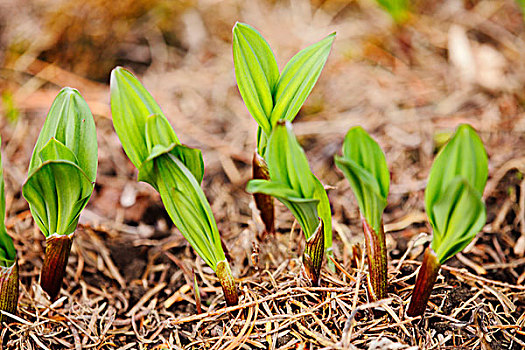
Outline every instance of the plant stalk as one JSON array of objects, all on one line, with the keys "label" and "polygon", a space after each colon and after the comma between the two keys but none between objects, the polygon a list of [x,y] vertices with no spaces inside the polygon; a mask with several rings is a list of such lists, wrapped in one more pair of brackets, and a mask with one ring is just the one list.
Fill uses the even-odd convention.
[{"label": "plant stalk", "polygon": [[58,296],[62,283],[68,261],[73,239],[73,233],[68,235],[63,235],[53,234],[46,239],[46,247],[45,256],[40,278],[40,283],[44,291],[46,291],[50,297],[50,299],[54,301]]},{"label": "plant stalk", "polygon": [[238,294],[234,279],[229,264],[227,260],[223,260],[218,263],[216,273],[219,280],[221,284],[226,302],[227,306],[233,306],[238,304]]},{"label": "plant stalk", "polygon": [[[19,294],[19,278],[18,263],[15,258],[15,262],[9,267],[0,267],[0,310],[8,312],[16,316],[17,311],[17,307]],[[8,321],[8,317],[0,313],[0,322]]]},{"label": "plant stalk", "polygon": [[366,246],[369,268],[369,272],[372,289],[372,300],[380,300],[386,298],[387,282],[387,256],[385,236],[382,219],[380,226],[380,232],[375,232],[374,230],[368,223],[365,218],[361,216]]},{"label": "plant stalk", "polygon": [[425,251],[423,261],[419,271],[409,307],[406,314],[411,317],[419,316],[423,314],[425,310],[439,272],[441,265],[434,250],[430,247],[427,247]]},{"label": "plant stalk", "polygon": [[[265,226],[265,230],[267,234],[275,233],[274,214],[274,199],[270,196],[265,194],[255,193],[253,194],[256,206],[260,213],[261,218]],[[253,179],[271,180],[270,178],[267,164],[263,157],[259,155],[257,151],[255,151],[252,163]]]},{"label": "plant stalk", "polygon": [[304,252],[303,253],[303,264],[307,276],[310,280],[313,286],[318,286],[320,277],[320,273],[323,261],[324,253],[324,228],[323,221],[320,219],[320,223],[315,232],[306,243]]}]

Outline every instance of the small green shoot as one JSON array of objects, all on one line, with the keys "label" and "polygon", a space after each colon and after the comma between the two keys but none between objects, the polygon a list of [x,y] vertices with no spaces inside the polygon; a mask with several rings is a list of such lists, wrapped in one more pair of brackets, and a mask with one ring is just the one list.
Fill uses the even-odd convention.
[{"label": "small green shoot", "polygon": [[486,221],[486,213],[482,195],[488,176],[488,160],[482,141],[470,125],[460,125],[452,138],[438,154],[431,169],[425,194],[425,206],[430,223],[433,229],[433,237],[431,246],[426,249],[423,262],[418,276],[410,304],[407,313],[410,317],[423,315],[441,266],[444,262],[465,248],[483,227]]},{"label": "small green shoot", "polygon": [[[253,179],[269,180],[265,156],[265,151],[268,138],[279,119],[293,121],[316,83],[329,55],[335,34],[331,34],[322,40],[302,50],[291,59],[280,74],[275,57],[269,45],[259,32],[247,24],[237,22],[233,29],[233,53],[235,72],[238,88],[248,110],[258,124],[257,148],[253,160]],[[260,212],[267,233],[274,232],[274,212],[273,199],[269,196],[259,193],[254,195],[256,205]],[[326,248],[331,250],[331,239],[326,242]]]},{"label": "small green shoot", "polygon": [[128,70],[118,67],[111,72],[111,107],[114,127],[126,153],[139,172],[138,180],[149,183],[159,192],[166,210],[179,230],[199,255],[216,273],[222,286],[227,304],[232,305],[237,304],[238,296],[231,270],[223,250],[218,229],[209,204],[200,185],[204,174],[204,164],[200,150],[192,149],[181,144],[169,122],[153,98],[138,80]]},{"label": "small green shoot", "polygon": [[362,127],[353,127],[347,132],[343,145],[343,157],[335,156],[335,165],[342,171],[349,182],[359,205],[365,237],[370,274],[370,281],[375,299],[382,299],[386,297],[387,277],[387,257],[385,237],[382,218],[384,209],[386,207],[390,181],[390,176],[385,156],[379,145],[369,135]]},{"label": "small green shoot", "polygon": [[[5,223],[5,217],[6,211],[4,186],[3,167],[1,163],[1,154],[0,156],[0,310],[8,312],[12,314],[16,314],[19,294],[19,283],[18,266],[16,252],[12,238],[8,235]],[[6,321],[7,317],[0,313],[0,322]]]},{"label": "small green shoot", "polygon": [[28,171],[28,178],[23,186],[22,194],[28,202],[34,220],[46,238],[46,251],[41,276],[41,285],[53,301],[57,296],[61,286],[70,251],[73,233],[76,229],[81,211],[87,204],[92,194],[97,170],[97,141],[94,120],[87,104],[77,90],[64,87],[56,97],[50,109],[35,146]]},{"label": "small green shoot", "polygon": [[323,254],[325,244],[331,243],[331,214],[326,193],[323,186],[311,171],[305,154],[294,135],[290,121],[280,120],[274,128],[269,138],[265,156],[267,160],[270,180],[256,179],[249,181],[246,190],[251,193],[262,193],[276,198],[284,204],[293,214],[301,226],[307,242],[304,256],[306,272],[315,286],[318,282],[323,255],[318,252],[321,245]]}]

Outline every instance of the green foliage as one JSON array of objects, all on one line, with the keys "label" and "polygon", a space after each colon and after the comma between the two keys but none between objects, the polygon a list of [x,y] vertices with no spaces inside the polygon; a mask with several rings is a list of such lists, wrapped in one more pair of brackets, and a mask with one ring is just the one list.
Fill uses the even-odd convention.
[{"label": "green foliage", "polygon": [[[296,139],[289,121],[279,121],[273,130],[269,138],[265,157],[267,161],[271,180],[251,180],[248,184],[246,190],[251,193],[261,193],[273,196],[278,199],[290,209],[301,226],[307,240],[312,236],[319,225],[319,218],[320,214],[325,225],[331,227],[331,213],[329,207],[328,198],[324,189],[319,181],[310,170],[306,155]],[[325,230],[325,237],[329,234],[331,239],[331,231]]]},{"label": "green foliage", "polygon": [[390,181],[388,168],[384,154],[380,147],[368,134],[364,129],[358,126],[350,129],[345,138],[343,145],[343,157],[335,156],[335,163],[342,171],[349,182],[356,197],[361,213],[376,233],[382,232],[381,224],[381,220],[384,209],[386,207]]},{"label": "green foliage", "polygon": [[393,19],[397,24],[403,24],[409,19],[410,15],[410,9],[411,5],[409,0],[376,0],[379,5],[387,12],[388,12]]},{"label": "green foliage", "polygon": [[76,228],[81,211],[87,204],[92,193],[97,170],[97,141],[94,120],[87,104],[77,90],[69,88],[63,88],[55,99],[51,107],[36,143],[31,160],[28,173],[28,178],[23,187],[22,193],[29,204],[32,215],[43,234],[47,237],[55,233],[62,235],[71,234]]},{"label": "green foliage", "polygon": [[[8,267],[12,266],[16,258],[16,253],[12,238],[8,235],[5,224],[5,213],[6,215],[5,200],[4,182],[3,171],[3,167],[1,163],[1,154],[0,156],[0,266],[4,267]],[[1,138],[0,141],[1,144]]]},{"label": "green foliage", "polygon": [[[145,130],[147,118],[151,115],[156,114],[161,118],[165,119],[163,112],[150,94],[136,78],[130,72],[123,68],[117,67],[112,71],[110,80],[111,108],[114,128],[119,137],[125,152],[135,167],[140,168],[143,162],[150,154],[146,140],[146,135]],[[168,131],[164,135],[166,138],[163,143],[180,143],[175,134]],[[164,123],[170,123],[166,119]]]},{"label": "green foliage", "polygon": [[225,257],[216,223],[209,204],[200,185],[205,171],[201,151],[187,147],[181,144],[169,122],[149,93],[131,73],[120,67],[113,69],[111,77],[111,104],[114,127],[126,153],[130,159],[139,170],[139,180],[151,184],[159,193],[169,215],[179,230],[197,252],[213,270],[217,272],[217,266]]},{"label": "green foliage", "polygon": [[428,217],[434,231],[432,245],[441,264],[466,247],[482,228],[486,220],[485,208],[481,196],[487,180],[488,172],[488,159],[482,141],[470,125],[460,125],[452,138],[438,154],[431,169],[425,195],[425,205]]},{"label": "green foliage", "polygon": [[293,121],[302,106],[316,83],[329,55],[335,34],[331,34],[324,39],[304,49],[295,55],[287,64],[280,75],[276,60],[271,48],[259,32],[247,24],[237,23],[233,29],[233,54],[237,84],[242,97],[250,113],[259,125],[260,129],[258,133],[258,146],[259,154],[264,154],[264,150],[266,138],[271,132],[278,120],[282,119]]}]

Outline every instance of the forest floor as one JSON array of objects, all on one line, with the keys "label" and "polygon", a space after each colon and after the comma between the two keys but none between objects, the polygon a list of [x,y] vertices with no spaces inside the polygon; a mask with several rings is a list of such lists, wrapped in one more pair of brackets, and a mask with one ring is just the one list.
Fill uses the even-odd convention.
[{"label": "forest floor", "polygon": [[[399,27],[373,1],[303,0],[277,1],[131,1],[111,2],[95,0],[54,2],[28,0],[19,3],[0,1],[0,88],[2,99],[0,126],[8,211],[7,226],[15,241],[21,270],[21,287],[18,317],[1,329],[3,347],[21,349],[429,349],[524,349],[525,342],[525,24],[515,1],[419,1],[409,22]],[[251,24],[267,38],[281,67],[297,51],[335,31],[337,35],[330,57],[312,94],[294,122],[294,129],[308,156],[313,171],[327,187],[333,211],[335,273],[324,267],[319,288],[309,286],[301,276],[302,235],[287,208],[277,203],[277,234],[261,238],[258,232],[261,226],[245,186],[251,175],[251,159],[255,145],[256,124],[247,111],[236,88],[231,50],[231,29],[237,20]],[[109,71],[117,64],[133,69],[159,103],[183,143],[203,150],[206,168],[203,185],[228,251],[241,294],[240,305],[227,308],[215,276],[174,227],[153,187],[136,181],[137,173],[123,152],[112,126],[109,104]],[[36,227],[21,193],[34,143],[53,98],[64,85],[77,88],[86,99],[96,119],[99,147],[99,168],[94,195],[81,216],[60,297],[52,304],[38,284],[46,240]],[[484,196],[487,206],[487,224],[463,253],[445,262],[424,317],[410,318],[405,313],[424,247],[430,242],[431,231],[424,212],[424,188],[437,146],[461,123],[471,123],[480,134],[489,155],[489,178]],[[367,267],[363,255],[353,256],[354,245],[363,245],[358,208],[347,181],[334,165],[333,156],[340,151],[345,132],[353,125],[362,125],[383,147],[391,173],[391,189],[384,218],[389,256],[389,298],[371,303],[367,291]],[[193,287],[195,273],[201,294],[203,313],[197,314]]]}]

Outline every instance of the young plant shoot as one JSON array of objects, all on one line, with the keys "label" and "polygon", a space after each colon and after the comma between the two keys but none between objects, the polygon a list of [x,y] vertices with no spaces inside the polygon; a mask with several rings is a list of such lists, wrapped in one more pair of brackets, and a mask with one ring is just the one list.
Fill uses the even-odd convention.
[{"label": "young plant shoot", "polygon": [[128,157],[139,171],[138,180],[149,183],[159,192],[163,203],[169,215],[179,230],[199,255],[216,273],[222,286],[227,304],[234,305],[239,301],[235,282],[223,249],[218,229],[209,204],[201,187],[204,170],[204,164],[200,150],[190,148],[181,144],[169,122],[154,99],[138,80],[128,70],[118,67],[112,71],[110,84],[111,90],[111,107],[114,127]]},{"label": "young plant shoot", "polygon": [[[280,74],[275,57],[269,45],[259,32],[247,24],[237,23],[233,29],[233,53],[235,72],[238,88],[248,110],[259,126],[257,136],[257,147],[253,159],[253,179],[270,180],[265,152],[268,138],[279,119],[293,121],[316,83],[329,55],[335,34],[331,34],[322,40],[304,49],[295,55],[286,65]],[[272,196],[260,193],[254,193],[254,199],[267,233],[274,233],[274,206]],[[325,246],[331,253],[331,228],[329,237],[325,237]]]},{"label": "young plant shoot", "polygon": [[[5,223],[5,215],[6,211],[5,204],[3,169],[1,162],[1,154],[0,156],[0,310],[5,311],[11,314],[16,314],[19,292],[19,279],[17,258],[15,249],[12,238],[8,235]],[[7,320],[9,318],[0,313],[0,323]]]},{"label": "young plant shoot", "polygon": [[251,193],[262,193],[276,198],[289,208],[301,226],[306,239],[306,245],[303,257],[305,271],[314,286],[318,284],[323,258],[326,233],[326,227],[331,221],[330,207],[325,207],[322,203],[328,203],[328,198],[323,186],[311,171],[305,154],[294,135],[289,121],[279,120],[273,130],[268,140],[265,157],[267,161],[270,180],[256,179],[249,181],[246,190]]},{"label": "young plant shoot", "polygon": [[335,165],[343,172],[350,184],[359,206],[365,239],[370,274],[370,278],[374,299],[378,300],[386,297],[387,277],[387,255],[382,216],[387,203],[387,198],[389,190],[390,178],[385,156],[379,145],[375,142],[362,127],[353,127],[348,132],[344,140],[342,157],[335,156]]},{"label": "young plant shoot", "polygon": [[485,205],[482,200],[482,194],[488,177],[488,159],[482,141],[470,125],[460,125],[452,138],[438,154],[431,169],[425,194],[425,207],[433,232],[432,245],[425,250],[422,266],[419,271],[409,307],[406,315],[413,316],[418,316],[424,313],[430,296],[441,266],[444,262],[465,248],[482,228],[486,221]]},{"label": "young plant shoot", "polygon": [[70,88],[63,88],[53,102],[36,143],[29,167],[28,178],[23,186],[22,192],[29,205],[34,220],[46,238],[46,252],[40,278],[41,285],[53,301],[58,296],[67,264],[73,237],[81,212],[87,204],[93,192],[97,169],[97,140],[94,120],[88,105],[77,90]]}]

